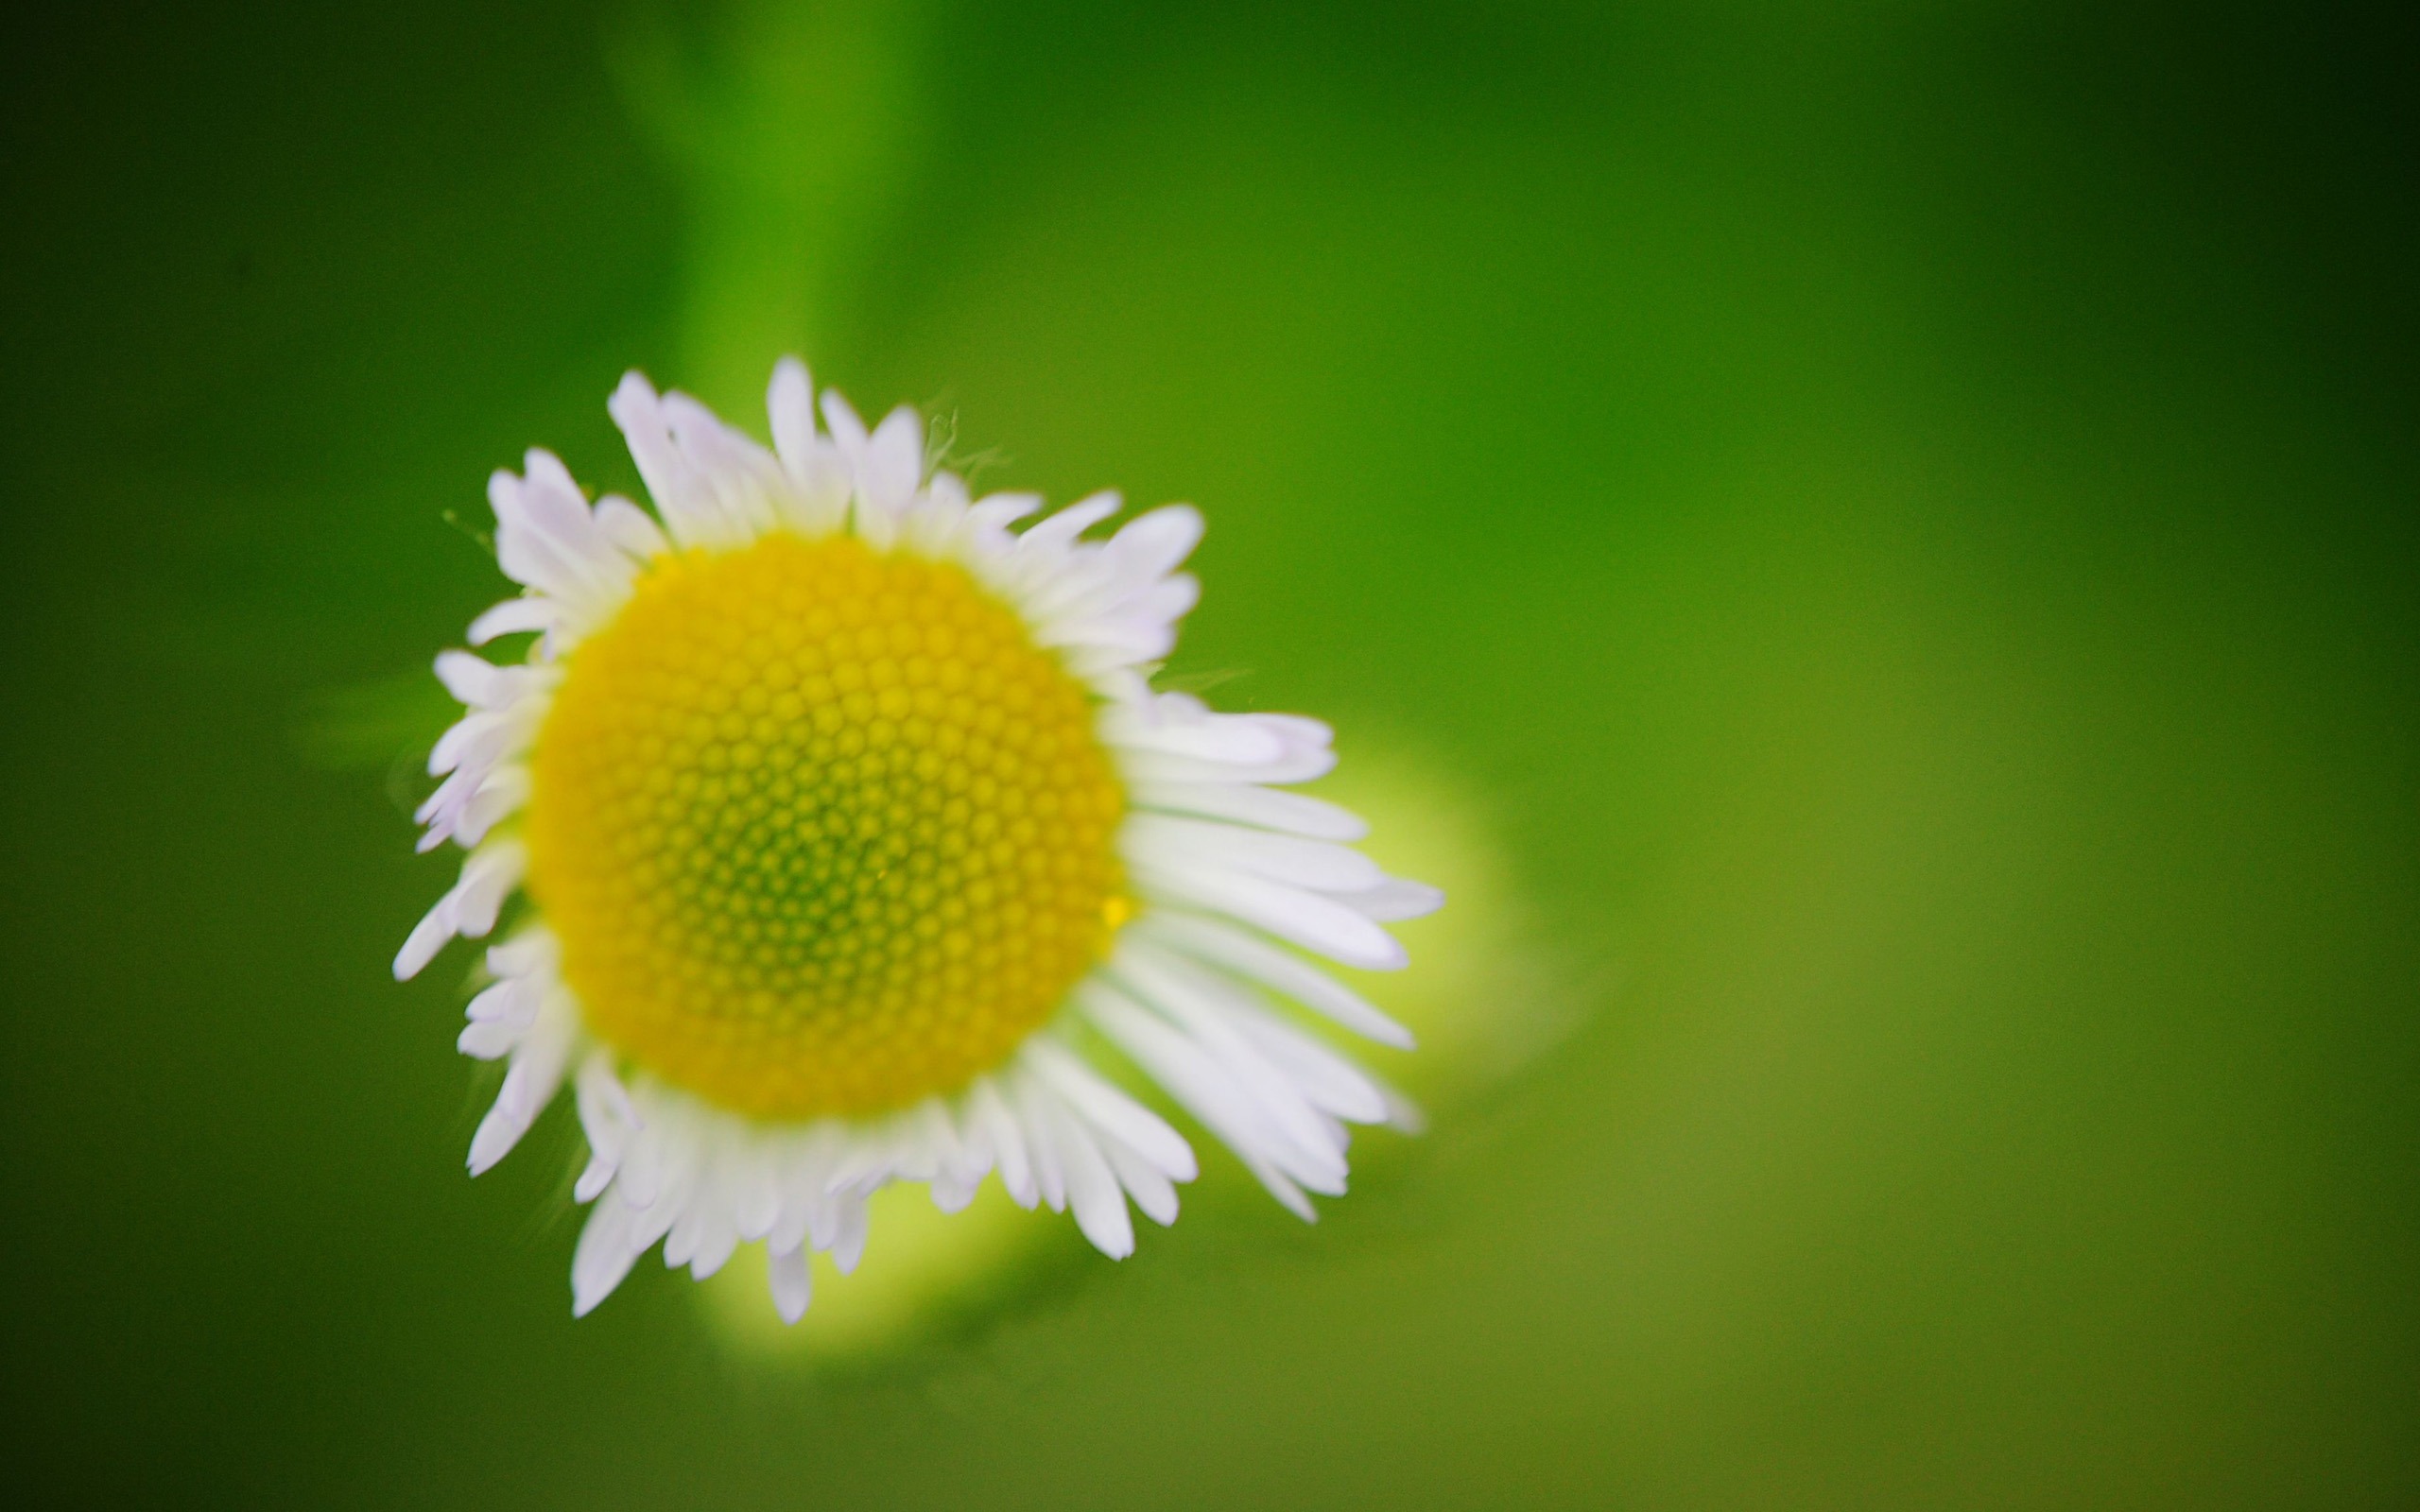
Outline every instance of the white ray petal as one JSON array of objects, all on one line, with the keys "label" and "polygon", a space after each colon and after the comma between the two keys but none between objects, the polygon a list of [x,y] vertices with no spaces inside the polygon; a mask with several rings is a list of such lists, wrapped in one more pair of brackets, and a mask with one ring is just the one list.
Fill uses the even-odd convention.
[{"label": "white ray petal", "polygon": [[769,384],[767,400],[768,416],[776,453],[796,486],[806,483],[806,462],[817,447],[812,382],[808,368],[795,356],[786,356],[777,363]]},{"label": "white ray petal", "polygon": [[1444,904],[1443,891],[1428,885],[1399,878],[1383,878],[1370,887],[1334,893],[1336,900],[1374,921],[1388,922],[1420,918],[1435,912]]},{"label": "white ray petal", "polygon": [[1315,1221],[1315,1212],[1291,1173],[1281,1168],[1290,1147],[1246,1091],[1204,1051],[1173,1027],[1105,984],[1095,981],[1078,989],[1087,1017],[1235,1153],[1275,1197],[1306,1221]]},{"label": "white ray petal", "polygon": [[1203,536],[1203,522],[1200,512],[1188,505],[1167,505],[1141,514],[1119,528],[1107,542],[1107,556],[1121,580],[1141,586],[1170,573],[1189,557]]},{"label": "white ray petal", "polygon": [[1342,1141],[1325,1123],[1291,1077],[1244,1036],[1235,1021],[1253,1008],[1249,989],[1139,943],[1118,954],[1117,972],[1136,1000],[1167,1015],[1253,1098],[1294,1157],[1278,1163],[1315,1188],[1340,1187],[1347,1172]]},{"label": "white ray petal", "polygon": [[1357,911],[1315,892],[1243,873],[1204,867],[1166,867],[1154,864],[1135,867],[1136,881],[1152,895],[1229,916],[1346,965],[1370,970],[1398,970],[1408,960],[1403,948],[1384,929]]},{"label": "white ray petal", "polygon": [[1173,1224],[1179,1212],[1179,1197],[1171,1179],[1144,1157],[1115,1137],[1103,1134],[1097,1143],[1120,1184],[1138,1209],[1163,1228]]},{"label": "white ray petal", "polygon": [[633,371],[626,375],[607,404],[673,542],[685,546],[717,546],[729,543],[733,532],[717,499],[677,445],[660,396],[643,375]]},{"label": "white ray petal", "polygon": [[1042,1082],[1020,1077],[1037,1134],[1053,1147],[1064,1179],[1068,1204],[1083,1235],[1099,1250],[1114,1260],[1132,1254],[1134,1239],[1122,1188],[1082,1121],[1076,1117]]},{"label": "white ray petal", "polygon": [[466,1162],[473,1177],[485,1173],[514,1147],[557,1091],[578,1035],[576,1013],[560,993],[544,1006],[516,1048],[494,1103],[475,1132]]},{"label": "white ray petal", "polygon": [[1057,1143],[1049,1135],[1038,1105],[1042,1096],[1028,1079],[1009,1074],[994,1079],[1014,1112],[1032,1165],[1034,1180],[1041,1201],[1053,1211],[1064,1211],[1067,1195],[1064,1172]]},{"label": "white ray petal", "polygon": [[892,410],[873,431],[868,441],[858,483],[862,496],[895,523],[915,491],[923,471],[925,423],[915,411],[903,405]]},{"label": "white ray petal", "polygon": [[1138,936],[1164,941],[1197,958],[1269,987],[1363,1037],[1401,1049],[1410,1050],[1415,1042],[1410,1031],[1318,968],[1241,929],[1217,919],[1168,910],[1157,910],[1134,926]]},{"label": "white ray petal", "polygon": [[547,630],[560,621],[561,610],[544,595],[526,595],[501,601],[477,616],[470,625],[465,639],[472,646],[484,645],[505,635]]},{"label": "white ray petal", "polygon": [[1138,808],[1225,820],[1317,839],[1349,844],[1366,837],[1369,826],[1357,815],[1336,804],[1302,794],[1246,783],[1161,782],[1138,790],[1133,799]]},{"label": "white ray petal", "polygon": [[1377,887],[1387,879],[1374,861],[1351,849],[1331,843],[1218,821],[1138,812],[1129,816],[1120,837],[1120,846],[1133,861],[1162,867],[1216,866],[1290,885],[1326,893],[1357,893]]},{"label": "white ray petal", "polygon": [[803,1318],[809,1307],[812,1294],[811,1274],[804,1248],[793,1246],[769,1253],[768,1260],[769,1288],[777,1312],[786,1324],[795,1325]]},{"label": "white ray petal", "polygon": [[593,1206],[575,1250],[572,1270],[575,1316],[585,1316],[613,1293],[629,1272],[644,1246],[634,1242],[636,1223],[634,1211],[621,1201],[601,1201]]},{"label": "white ray petal", "polygon": [[1375,1082],[1340,1055],[1263,1009],[1237,1005],[1229,1013],[1238,1031],[1273,1065],[1284,1074],[1305,1100],[1322,1112],[1352,1123],[1375,1124],[1389,1121],[1388,1102]]},{"label": "white ray petal", "polygon": [[640,562],[666,554],[672,547],[657,522],[629,499],[616,495],[608,495],[596,506],[595,517],[599,532],[625,554]]},{"label": "white ray petal", "polygon": [[412,931],[392,965],[395,977],[402,981],[417,974],[456,936],[477,938],[491,930],[503,899],[518,884],[526,865],[526,850],[517,841],[494,841],[466,858],[458,880]]},{"label": "white ray petal", "polygon": [[853,1273],[861,1259],[868,1235],[868,1211],[863,1199],[851,1197],[841,1199],[838,1213],[838,1228],[828,1250],[837,1269],[843,1275]]},{"label": "white ray petal", "polygon": [[1004,1189],[1021,1208],[1033,1210],[1040,1196],[1021,1125],[1006,1104],[992,1077],[978,1077],[966,1095],[970,1115],[983,1128],[994,1152],[996,1170]]},{"label": "white ray petal", "polygon": [[1105,490],[1081,499],[1054,513],[1024,531],[1017,540],[1017,555],[1026,560],[1045,559],[1068,548],[1086,528],[1116,513],[1123,506],[1123,496],[1113,490]]},{"label": "white ray petal", "polygon": [[1198,1171],[1192,1152],[1181,1135],[1154,1113],[1115,1088],[1066,1048],[1042,1036],[1027,1043],[1021,1058],[1072,1108],[1106,1133],[1120,1140],[1165,1175],[1176,1180],[1193,1180]]}]

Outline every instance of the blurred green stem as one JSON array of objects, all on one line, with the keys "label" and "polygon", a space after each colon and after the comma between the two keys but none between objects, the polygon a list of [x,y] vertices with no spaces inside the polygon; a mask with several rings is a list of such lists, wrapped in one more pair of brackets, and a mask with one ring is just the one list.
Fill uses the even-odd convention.
[{"label": "blurred green stem", "polygon": [[856,4],[732,0],[708,19],[691,20],[654,6],[634,14],[616,36],[612,58],[641,132],[675,173],[688,200],[678,315],[677,373],[659,375],[729,413],[747,413],[758,399],[774,358],[788,351],[827,361],[840,331],[839,303],[878,250],[908,193],[920,156],[925,48],[935,6],[928,0],[883,0]]}]

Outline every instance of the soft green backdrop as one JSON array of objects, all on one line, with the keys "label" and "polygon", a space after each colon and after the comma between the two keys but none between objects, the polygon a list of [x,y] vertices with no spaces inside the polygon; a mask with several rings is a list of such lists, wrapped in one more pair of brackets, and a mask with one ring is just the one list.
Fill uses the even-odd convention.
[{"label": "soft green backdrop", "polygon": [[[2420,1499],[2420,465],[2410,21],[2311,9],[1924,4],[1032,6],[493,8],[262,8],[53,21],[7,51],[6,648],[0,1195],[9,1481],[58,1504],[403,1506],[2394,1507]],[[562,1134],[473,1185],[460,1165],[483,1082],[454,1053],[451,983],[390,984],[386,962],[446,870],[413,854],[382,770],[427,708],[413,675],[498,586],[475,543],[485,472],[543,441],[595,481],[627,484],[601,400],[627,365],[754,416],[766,363],[795,346],[870,410],[911,401],[1009,456],[994,481],[1202,504],[1208,593],[1181,661],[1235,703],[1332,715],[1347,758],[1414,760],[1471,795],[1533,936],[1494,992],[1564,994],[1579,1024],[1527,1070],[1450,1101],[1311,1230],[1261,1205],[1213,1201],[1121,1267],[1078,1256],[877,1363],[814,1368],[749,1357],[652,1264],[595,1318],[569,1319]]]}]

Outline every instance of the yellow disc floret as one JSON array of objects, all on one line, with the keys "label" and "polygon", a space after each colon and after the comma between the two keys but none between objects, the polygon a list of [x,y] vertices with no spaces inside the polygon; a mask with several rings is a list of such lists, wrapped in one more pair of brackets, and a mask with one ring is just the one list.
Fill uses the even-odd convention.
[{"label": "yellow disc floret", "polygon": [[578,647],[537,740],[527,825],[530,890],[562,944],[562,969],[593,1031],[644,1069],[729,1109],[773,1119],[872,1112],[955,1090],[1005,1059],[1099,956],[1128,909],[1113,842],[1124,802],[1084,690],[1006,606],[954,565],[873,551],[856,539],[771,536],[730,554],[689,553],[659,560],[614,620]]}]

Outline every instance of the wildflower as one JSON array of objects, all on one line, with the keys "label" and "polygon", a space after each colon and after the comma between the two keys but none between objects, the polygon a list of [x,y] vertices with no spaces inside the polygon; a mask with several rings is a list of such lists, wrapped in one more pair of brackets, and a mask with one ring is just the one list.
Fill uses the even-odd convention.
[{"label": "wildflower", "polygon": [[651,1246],[703,1279],[745,1242],[764,1242],[775,1306],[794,1322],[808,1306],[810,1248],[850,1269],[867,1237],[866,1198],[890,1182],[924,1182],[942,1211],[961,1209],[990,1175],[1020,1204],[1068,1211],[1097,1248],[1121,1258],[1135,1243],[1127,1203],[1167,1225],[1197,1166],[1186,1139],[1101,1069],[1115,1050],[1234,1152],[1276,1198],[1308,1219],[1311,1194],[1344,1191],[1348,1125],[1388,1119],[1390,1094],[1292,1016],[1303,1009],[1385,1044],[1409,1045],[1401,1027],[1288,945],[1362,970],[1404,964],[1385,923],[1436,908],[1436,890],[1387,875],[1350,846],[1365,830],[1352,813],[1287,788],[1332,767],[1329,730],[1299,716],[1222,713],[1149,682],[1199,588],[1180,568],[1201,533],[1189,507],[1155,509],[1097,541],[1084,535],[1120,508],[1107,493],[1047,514],[1029,494],[972,499],[960,479],[925,470],[920,424],[902,409],[870,432],[836,393],[816,404],[805,369],[785,361],[771,381],[769,453],[687,398],[629,375],[610,402],[656,510],[613,496],[593,504],[547,452],[491,480],[499,564],[525,591],[477,617],[468,642],[535,636],[518,665],[449,649],[436,670],[467,711],[434,748],[424,847],[463,847],[461,877],[409,936],[394,970],[409,978],[455,937],[487,937],[512,904],[505,937],[488,950],[460,1048],[510,1067],[469,1152],[475,1176],[505,1156],[568,1078],[590,1155],[574,1191],[591,1209],[572,1263],[575,1313],[595,1308]]}]

